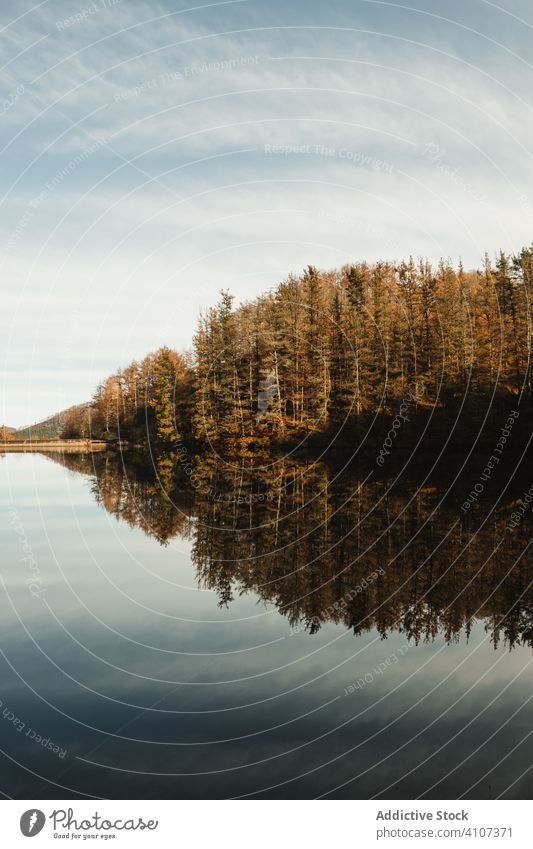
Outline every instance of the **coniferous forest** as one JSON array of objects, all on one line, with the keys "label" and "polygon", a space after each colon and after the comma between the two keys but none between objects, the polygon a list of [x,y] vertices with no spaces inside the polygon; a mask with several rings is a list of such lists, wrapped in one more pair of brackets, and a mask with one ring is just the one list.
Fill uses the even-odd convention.
[{"label": "coniferous forest", "polygon": [[487,255],[480,268],[470,271],[443,259],[435,266],[425,259],[370,264],[362,262],[326,272],[309,265],[299,277],[291,275],[274,289],[235,308],[233,296],[224,290],[217,304],[201,314],[190,351],[180,353],[166,346],[108,377],[98,386],[91,404],[66,417],[62,438],[82,437],[168,445],[184,440],[224,444],[234,450],[248,450],[263,442],[286,444],[306,440],[334,439],[337,445],[368,429],[369,421],[382,420],[385,426],[400,410],[404,421],[435,419],[448,428],[458,409],[468,411],[468,422],[477,427],[501,408],[531,398],[533,378],[531,360],[532,338],[533,246],[510,256],[501,251],[492,261]]}]

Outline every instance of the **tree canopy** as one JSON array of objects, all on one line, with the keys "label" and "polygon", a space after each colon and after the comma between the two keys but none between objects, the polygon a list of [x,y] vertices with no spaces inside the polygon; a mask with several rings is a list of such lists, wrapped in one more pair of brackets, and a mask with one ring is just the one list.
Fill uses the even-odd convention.
[{"label": "tree canopy", "polygon": [[425,259],[351,264],[337,270],[321,271],[310,264],[299,277],[292,275],[264,295],[235,307],[230,292],[222,291],[219,302],[200,317],[191,353],[181,354],[166,346],[106,378],[99,386],[89,407],[66,422],[64,434],[171,444],[184,439],[244,444],[260,437],[289,439],[354,425],[378,413],[393,413],[408,393],[416,392],[418,408],[446,409],[466,399],[473,408],[480,400],[532,396],[532,344],[533,248],[525,248],[513,257],[500,252],[492,262],[486,255],[480,268],[470,271],[443,259],[435,266]]}]

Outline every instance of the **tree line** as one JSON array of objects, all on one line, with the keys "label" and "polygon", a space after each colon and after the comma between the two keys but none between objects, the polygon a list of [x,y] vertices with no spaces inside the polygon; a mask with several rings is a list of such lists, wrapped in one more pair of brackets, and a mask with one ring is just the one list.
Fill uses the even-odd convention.
[{"label": "tree line", "polygon": [[191,352],[181,353],[164,347],[108,377],[98,387],[90,405],[66,417],[63,438],[84,436],[144,443],[148,440],[167,445],[183,439],[244,444],[258,438],[290,440],[305,434],[339,431],[378,413],[393,414],[409,393],[420,407],[445,409],[466,398],[473,407],[481,399],[532,397],[532,354],[533,246],[511,255],[500,252],[493,261],[486,255],[480,268],[469,271],[444,259],[434,266],[427,260],[349,264],[337,270],[321,271],[309,265],[300,276],[291,275],[274,289],[235,308],[230,292],[222,292],[219,302],[200,316]]}]

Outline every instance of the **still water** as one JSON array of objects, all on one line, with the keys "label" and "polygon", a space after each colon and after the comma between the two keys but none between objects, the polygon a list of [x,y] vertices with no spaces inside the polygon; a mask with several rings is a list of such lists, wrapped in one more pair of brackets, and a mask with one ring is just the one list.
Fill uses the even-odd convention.
[{"label": "still water", "polygon": [[13,798],[316,798],[530,798],[533,618],[530,544],[532,529],[530,508],[513,524],[531,480],[519,468],[507,489],[496,482],[465,511],[461,507],[477,479],[478,469],[451,487],[452,472],[377,475],[373,471],[283,460],[255,468],[241,460],[223,462],[192,460],[192,479],[175,457],[125,459],[106,455],[7,455],[0,459],[1,536],[0,695],[1,791]]}]

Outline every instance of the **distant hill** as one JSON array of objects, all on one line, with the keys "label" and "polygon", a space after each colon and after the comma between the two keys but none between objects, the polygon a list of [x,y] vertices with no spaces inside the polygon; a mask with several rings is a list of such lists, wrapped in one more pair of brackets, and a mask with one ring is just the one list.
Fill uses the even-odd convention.
[{"label": "distant hill", "polygon": [[77,405],[57,413],[42,421],[26,427],[15,429],[11,429],[14,435],[17,440],[30,439],[55,439],[60,437],[66,417],[70,414],[83,411],[90,405],[86,404]]}]

